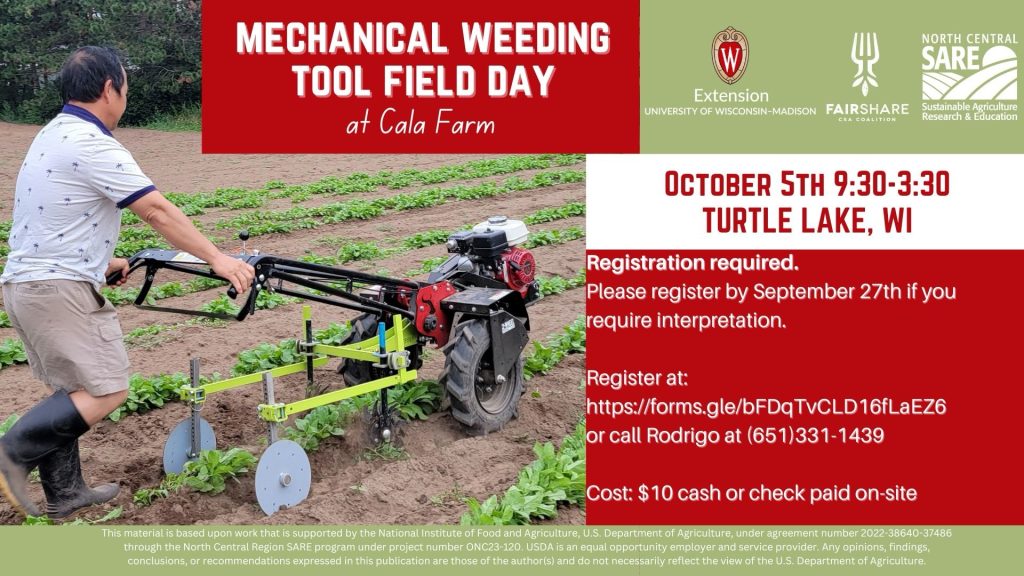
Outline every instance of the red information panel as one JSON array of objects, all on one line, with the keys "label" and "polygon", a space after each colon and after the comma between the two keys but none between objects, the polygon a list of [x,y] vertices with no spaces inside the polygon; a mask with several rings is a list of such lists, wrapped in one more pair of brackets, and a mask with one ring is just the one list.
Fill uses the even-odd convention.
[{"label": "red information panel", "polygon": [[640,130],[635,116],[639,106],[639,2],[526,1],[511,3],[428,3],[403,0],[389,3],[386,12],[377,3],[311,3],[258,0],[244,3],[210,2],[203,5],[203,153],[467,152],[637,152]]},{"label": "red information panel", "polygon": [[[1020,372],[1020,338],[1016,328],[1024,316],[1019,290],[1024,251],[806,251],[791,252],[703,251],[651,252],[588,252],[588,523],[603,524],[1014,524],[1024,516],[1019,490],[1019,447],[1009,443],[1019,435],[1019,414],[1024,397]],[[642,258],[658,259],[672,271],[646,270]]]}]

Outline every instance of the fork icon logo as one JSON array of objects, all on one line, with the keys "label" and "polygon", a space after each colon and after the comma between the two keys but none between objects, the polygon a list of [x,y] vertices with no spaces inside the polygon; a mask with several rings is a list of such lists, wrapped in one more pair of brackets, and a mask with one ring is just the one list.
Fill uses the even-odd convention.
[{"label": "fork icon logo", "polygon": [[857,70],[852,87],[859,88],[863,95],[867,97],[870,87],[878,88],[878,82],[873,70],[873,65],[879,61],[879,53],[877,33],[854,33],[850,59],[857,65]]}]

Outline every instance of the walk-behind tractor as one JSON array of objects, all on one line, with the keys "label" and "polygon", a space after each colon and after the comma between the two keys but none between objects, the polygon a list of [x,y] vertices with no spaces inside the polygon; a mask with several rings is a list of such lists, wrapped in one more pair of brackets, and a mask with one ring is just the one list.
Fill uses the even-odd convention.
[{"label": "walk-behind tractor", "polygon": [[[255,267],[255,279],[237,316],[147,305],[147,296],[159,271],[165,269],[220,280],[204,262],[184,252],[154,249],[141,251],[130,259],[131,270],[144,269],[145,281],[134,304],[141,308],[242,321],[256,311],[256,296],[263,290],[358,311],[346,340],[337,346],[314,343],[310,306],[303,306],[303,333],[297,340],[297,352],[303,361],[262,372],[201,384],[199,359],[190,361],[191,384],[181,390],[181,398],[191,406],[191,416],[175,427],[165,443],[164,472],[180,472],[186,463],[216,445],[214,430],[200,414],[209,395],[262,382],[265,402],[257,407],[258,417],[268,424],[269,442],[256,467],[256,491],[260,506],[267,515],[305,500],[312,482],[308,456],[296,442],[278,438],[278,425],[293,415],[364,394],[378,394],[368,424],[375,442],[393,441],[395,420],[388,404],[388,389],[416,379],[424,346],[432,343],[445,352],[446,360],[439,382],[448,399],[452,416],[473,435],[497,431],[515,415],[524,384],[521,355],[530,329],[527,307],[539,299],[534,256],[520,245],[528,236],[524,223],[496,216],[468,231],[455,232],[446,242],[450,258],[431,272],[426,282],[388,278],[347,269],[304,262],[246,250],[247,232],[239,233],[243,248],[238,257]],[[306,398],[289,403],[277,400],[273,378],[303,372],[307,375]],[[338,389],[314,383],[314,370],[334,357],[343,358],[338,370],[345,385]],[[228,295],[236,299],[237,291],[229,287]]]}]

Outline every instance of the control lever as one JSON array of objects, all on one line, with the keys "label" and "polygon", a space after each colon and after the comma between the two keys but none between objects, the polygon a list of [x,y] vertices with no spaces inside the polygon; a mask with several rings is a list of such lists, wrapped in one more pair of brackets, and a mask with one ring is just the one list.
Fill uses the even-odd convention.
[{"label": "control lever", "polygon": [[[250,237],[250,232],[246,229],[239,230],[238,237],[242,241],[241,256],[247,256],[247,241]],[[236,299],[238,295],[237,289],[233,285],[228,288],[227,293],[228,297],[232,299]]]}]

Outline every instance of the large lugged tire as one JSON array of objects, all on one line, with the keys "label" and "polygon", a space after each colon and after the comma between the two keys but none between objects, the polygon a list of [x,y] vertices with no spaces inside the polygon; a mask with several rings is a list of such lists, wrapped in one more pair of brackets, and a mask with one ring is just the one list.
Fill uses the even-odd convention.
[{"label": "large lugged tire", "polygon": [[[347,345],[359,342],[375,336],[378,331],[377,317],[369,314],[362,314],[351,321],[352,330],[346,338],[342,341],[342,345]],[[371,379],[371,363],[347,359],[343,359],[337,370],[343,376],[346,386],[352,386],[366,382]]]},{"label": "large lugged tire", "polygon": [[[376,315],[370,314],[361,314],[351,321],[352,330],[342,342],[342,346],[357,343],[376,336],[378,332],[378,320]],[[370,362],[365,362],[343,359],[337,370],[343,377],[346,386],[352,386],[367,382],[372,379],[372,367]],[[419,369],[422,365],[418,344],[406,348],[410,353],[410,369]]]},{"label": "large lugged tire", "polygon": [[457,325],[445,350],[446,362],[439,381],[448,394],[452,416],[467,428],[470,433],[476,435],[497,431],[517,414],[517,406],[524,389],[524,383],[521,357],[516,361],[504,377],[504,382],[499,384],[490,357],[491,340],[486,319],[473,319]]}]

